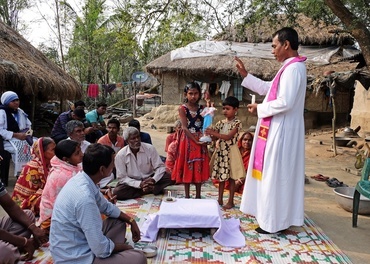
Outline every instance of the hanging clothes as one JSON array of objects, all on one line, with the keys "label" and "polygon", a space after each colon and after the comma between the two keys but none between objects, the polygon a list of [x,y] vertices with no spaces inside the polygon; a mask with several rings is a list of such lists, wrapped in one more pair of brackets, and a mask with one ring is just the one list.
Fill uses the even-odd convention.
[{"label": "hanging clothes", "polygon": [[209,84],[207,83],[202,83],[201,90],[201,97],[202,99],[207,100],[206,95],[207,97],[207,92],[209,88]]},{"label": "hanging clothes", "polygon": [[88,97],[93,98],[97,98],[99,94],[99,85],[97,84],[89,84],[88,86],[87,95]]},{"label": "hanging clothes", "polygon": [[105,92],[105,96],[106,95],[109,93],[110,96],[111,94],[117,87],[115,83],[111,83],[113,84],[103,84],[102,86]]},{"label": "hanging clothes", "polygon": [[230,81],[222,81],[222,84],[219,91],[221,94],[221,99],[223,99],[227,97],[231,84]]}]

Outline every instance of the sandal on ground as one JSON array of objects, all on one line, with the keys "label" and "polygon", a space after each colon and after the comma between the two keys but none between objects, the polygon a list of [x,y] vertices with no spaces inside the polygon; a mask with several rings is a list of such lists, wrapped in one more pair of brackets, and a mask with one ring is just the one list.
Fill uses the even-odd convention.
[{"label": "sandal on ground", "polygon": [[317,181],[324,181],[322,182],[329,180],[329,177],[323,176],[322,174],[318,174],[310,177],[314,179]]},{"label": "sandal on ground", "polygon": [[330,187],[334,188],[339,187],[345,187],[349,186],[347,185],[335,178],[330,178],[332,179],[328,179],[326,182],[326,184]]}]

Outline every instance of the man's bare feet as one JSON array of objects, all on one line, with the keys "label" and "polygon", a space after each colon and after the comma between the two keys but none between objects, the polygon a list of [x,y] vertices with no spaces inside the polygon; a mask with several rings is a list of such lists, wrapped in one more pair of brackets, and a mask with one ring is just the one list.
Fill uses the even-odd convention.
[{"label": "man's bare feet", "polygon": [[225,210],[233,208],[235,205],[232,203],[227,203],[224,207],[223,205],[223,209],[227,209]]},{"label": "man's bare feet", "polygon": [[223,206],[223,201],[222,200],[218,200],[218,204],[221,206]]}]

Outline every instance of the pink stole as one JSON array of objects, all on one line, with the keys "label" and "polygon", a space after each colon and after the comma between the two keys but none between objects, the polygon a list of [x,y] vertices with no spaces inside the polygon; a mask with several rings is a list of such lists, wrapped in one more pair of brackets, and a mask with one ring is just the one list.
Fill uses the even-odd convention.
[{"label": "pink stole", "polygon": [[[258,180],[262,180],[262,174],[266,144],[270,126],[273,116],[269,116],[271,117],[262,118],[260,125],[254,156],[252,176]],[[293,59],[282,67],[277,74],[274,79],[268,96],[267,101],[271,101],[276,99],[281,75],[287,66],[293,63],[305,61],[308,58],[299,56]]]}]

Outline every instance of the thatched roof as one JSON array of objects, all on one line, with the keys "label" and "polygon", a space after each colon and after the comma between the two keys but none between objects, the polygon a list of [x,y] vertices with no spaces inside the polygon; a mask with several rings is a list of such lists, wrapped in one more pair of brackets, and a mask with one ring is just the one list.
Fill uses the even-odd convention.
[{"label": "thatched roof", "polygon": [[[236,68],[235,63],[234,56],[230,55],[217,55],[179,59],[171,60],[171,52],[170,52],[149,63],[146,67],[146,71],[156,76],[159,81],[165,74],[172,73],[183,77],[188,81],[195,80],[203,82],[220,82],[224,80],[228,80],[240,77]],[[370,79],[370,74],[364,69],[356,69],[358,63],[350,59],[344,60],[340,53],[344,53],[339,49],[337,53],[330,57],[330,63],[319,65],[312,59],[306,61],[308,76],[308,86],[316,90],[318,89],[325,88],[328,74],[326,73],[330,71],[335,78],[335,82],[338,90],[347,91],[354,88],[353,84],[355,79],[360,80],[366,89],[369,89]],[[250,57],[246,55],[239,56],[247,68],[249,73],[262,79],[271,81],[281,66],[281,64],[273,59],[254,57]],[[305,49],[308,55],[312,55],[306,47]]]},{"label": "thatched roof", "polygon": [[238,29],[238,25],[229,29],[213,37],[214,40],[224,40],[240,42],[248,42],[252,43],[267,42],[272,42],[272,35],[279,29],[286,26],[292,26],[298,32],[300,43],[303,45],[350,45],[354,43],[354,38],[340,26],[333,23],[331,24],[327,24],[322,21],[316,21],[300,13],[295,21],[299,25],[291,25],[285,15],[280,15],[272,23],[265,19],[259,23],[256,23],[246,28]]},{"label": "thatched roof", "polygon": [[[158,77],[166,73],[173,72],[179,75],[187,77],[190,80],[195,80],[207,82],[217,82],[231,78],[238,78],[238,72],[235,65],[235,61],[233,56],[221,56],[217,55],[204,57],[200,57],[171,60],[169,52],[146,65],[146,71]],[[272,59],[266,59],[253,57],[239,56],[239,57],[244,63],[250,73],[264,80],[270,80],[274,77],[281,65],[280,63]],[[325,71],[345,71],[354,70],[357,64],[350,61],[343,61],[333,58],[334,60],[332,64],[319,66],[312,63],[307,62],[308,74],[314,77],[322,76]]]},{"label": "thatched roof", "polygon": [[[214,82],[224,80],[228,77],[236,78],[238,73],[235,65],[234,56],[214,56],[179,59],[171,61],[170,56],[170,52],[164,55],[146,65],[146,71],[156,76],[170,72],[174,72],[182,76],[188,76],[190,81],[192,79],[207,82]],[[241,57],[242,61],[248,66],[248,70],[253,74],[264,79],[272,79],[280,65],[277,61],[268,59]],[[218,81],[217,78],[221,78]]]},{"label": "thatched roof", "polygon": [[50,60],[41,52],[34,47],[18,33],[14,30],[0,21],[0,91],[12,90],[19,93],[29,95],[34,95],[41,99],[75,99],[81,97],[82,91],[78,82],[71,76]]}]

